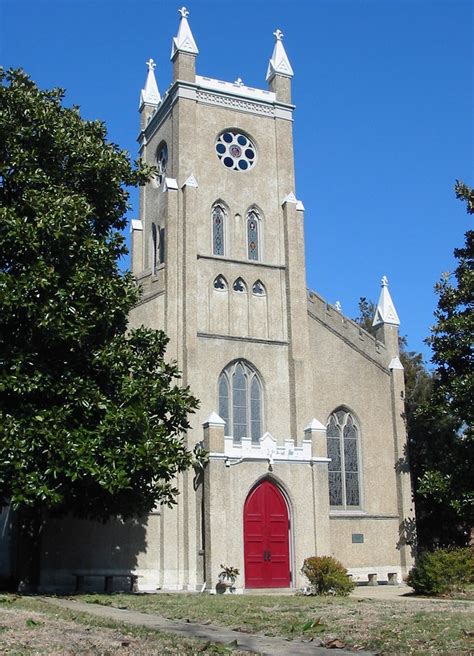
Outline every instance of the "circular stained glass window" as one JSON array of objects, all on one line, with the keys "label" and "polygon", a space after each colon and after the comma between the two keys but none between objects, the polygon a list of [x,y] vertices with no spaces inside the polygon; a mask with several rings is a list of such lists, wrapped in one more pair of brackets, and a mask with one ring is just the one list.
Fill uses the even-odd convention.
[{"label": "circular stained glass window", "polygon": [[234,171],[246,171],[252,169],[256,161],[256,150],[254,145],[248,137],[235,130],[226,130],[217,137],[215,148],[216,152],[219,159],[223,164],[227,168]]}]

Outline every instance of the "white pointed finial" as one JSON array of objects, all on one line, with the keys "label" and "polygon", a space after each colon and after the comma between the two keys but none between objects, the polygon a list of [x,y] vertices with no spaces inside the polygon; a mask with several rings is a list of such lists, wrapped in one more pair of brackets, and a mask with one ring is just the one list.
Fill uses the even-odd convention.
[{"label": "white pointed finial", "polygon": [[234,85],[240,87],[244,86],[243,80],[239,77],[234,81]]},{"label": "white pointed finial", "polygon": [[342,306],[340,302],[341,301],[336,301],[334,306],[335,308],[338,312],[342,312]]},{"label": "white pointed finial", "polygon": [[284,35],[280,29],[278,29],[273,33],[276,39],[272,56],[269,62],[266,79],[270,81],[276,74],[291,78],[292,78],[294,74],[282,41]]},{"label": "white pointed finial", "polygon": [[173,38],[171,55],[171,59],[173,59],[177,52],[182,52],[195,55],[199,53],[198,49],[190,28],[187,18],[189,16],[189,12],[185,6],[178,10],[181,16],[178,32],[177,36]]},{"label": "white pointed finial", "polygon": [[140,96],[140,106],[144,104],[157,106],[161,102],[161,98],[155,76],[154,69],[156,68],[156,64],[151,57],[146,63],[148,70],[145,86],[142,90]]},{"label": "white pointed finial", "polygon": [[375,327],[382,324],[400,325],[400,321],[388,289],[388,278],[384,275],[381,280],[381,290],[372,326]]}]

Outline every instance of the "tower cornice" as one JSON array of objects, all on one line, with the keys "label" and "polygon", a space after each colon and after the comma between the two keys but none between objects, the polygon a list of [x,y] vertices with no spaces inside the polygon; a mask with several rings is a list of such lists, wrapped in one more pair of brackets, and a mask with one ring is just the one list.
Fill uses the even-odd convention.
[{"label": "tower cornice", "polygon": [[175,81],[164,94],[160,103],[150,118],[148,123],[137,137],[140,144],[144,139],[149,140],[166,118],[176,102],[180,99],[186,99],[199,103],[215,105],[237,111],[275,119],[276,118],[293,121],[292,114],[296,106],[276,100],[274,93],[267,91],[206,78],[198,76],[196,83],[180,80]]}]

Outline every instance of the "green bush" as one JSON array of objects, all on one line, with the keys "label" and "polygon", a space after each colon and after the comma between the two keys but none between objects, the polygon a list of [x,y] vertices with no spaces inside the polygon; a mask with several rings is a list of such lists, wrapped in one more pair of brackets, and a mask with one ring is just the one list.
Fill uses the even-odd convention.
[{"label": "green bush", "polygon": [[415,566],[408,575],[407,580],[408,585],[414,589],[416,593],[429,595],[444,594],[455,591],[464,591],[469,584],[474,580],[474,552],[471,547],[464,548],[452,548],[438,549],[433,552],[425,552],[418,559]]},{"label": "green bush", "polygon": [[301,572],[309,579],[311,587],[311,592],[318,595],[333,594],[345,596],[349,594],[354,588],[355,584],[349,577],[347,571],[341,563],[333,557],[326,556],[320,557],[312,557],[305,559]]}]

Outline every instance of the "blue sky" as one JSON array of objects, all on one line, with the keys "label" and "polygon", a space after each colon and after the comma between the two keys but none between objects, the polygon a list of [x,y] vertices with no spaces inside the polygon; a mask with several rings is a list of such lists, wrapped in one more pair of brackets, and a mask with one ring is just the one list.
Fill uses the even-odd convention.
[{"label": "blue sky", "polygon": [[[266,88],[265,75],[277,27],[284,31],[284,43],[294,70],[293,100],[297,107],[294,126],[297,196],[306,206],[307,284],[332,303],[339,300],[346,315],[355,317],[360,295],[377,301],[381,275],[388,275],[391,292],[411,348],[430,355],[422,340],[428,335],[436,303],[433,287],[443,271],[454,269],[453,249],[462,244],[464,232],[471,226],[463,204],[455,200],[452,188],[457,177],[474,186],[473,165],[473,3],[469,0],[287,0],[221,1],[191,0],[189,21],[200,52],[197,62],[198,74],[233,81],[240,76],[248,86]],[[106,122],[110,139],[136,155],[139,92],[146,78],[145,61],[152,56],[157,63],[156,73],[161,93],[171,82],[170,46],[178,26],[178,2],[123,0],[0,0],[0,64],[24,68],[42,88],[61,86],[67,90],[66,103],[80,105],[83,117]],[[137,195],[133,193],[131,217],[138,213]]]}]

